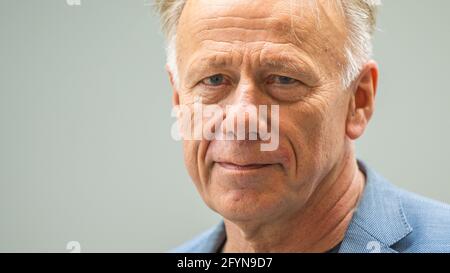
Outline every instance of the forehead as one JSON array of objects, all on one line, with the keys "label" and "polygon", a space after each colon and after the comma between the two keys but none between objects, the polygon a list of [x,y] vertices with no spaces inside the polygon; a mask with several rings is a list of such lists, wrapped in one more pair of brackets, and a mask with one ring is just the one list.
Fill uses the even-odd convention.
[{"label": "forehead", "polygon": [[235,48],[264,47],[271,45],[289,45],[289,49],[295,49],[314,58],[324,57],[324,51],[328,55],[332,54],[334,59],[339,58],[339,49],[344,47],[344,40],[346,36],[345,24],[337,6],[338,0],[188,0],[180,18],[177,33],[177,50],[191,54],[197,50],[206,47],[215,50],[229,51],[231,47]]}]

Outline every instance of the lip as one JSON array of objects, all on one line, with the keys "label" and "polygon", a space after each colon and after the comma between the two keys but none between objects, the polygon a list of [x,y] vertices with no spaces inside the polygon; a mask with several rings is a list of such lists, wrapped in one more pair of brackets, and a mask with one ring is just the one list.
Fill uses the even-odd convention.
[{"label": "lip", "polygon": [[242,165],[229,162],[216,162],[217,164],[223,168],[228,170],[239,171],[245,171],[256,170],[264,168],[273,165],[271,164],[248,164]]}]

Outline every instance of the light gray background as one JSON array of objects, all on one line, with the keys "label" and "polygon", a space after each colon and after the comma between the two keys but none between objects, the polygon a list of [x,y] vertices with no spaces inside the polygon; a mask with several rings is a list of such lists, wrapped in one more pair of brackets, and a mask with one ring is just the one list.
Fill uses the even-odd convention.
[{"label": "light gray background", "polygon": [[[181,145],[170,138],[170,128],[174,120],[171,116],[170,89],[164,69],[163,38],[159,31],[158,20],[145,0],[81,0],[81,6],[68,6],[65,0],[0,0],[0,251],[41,251],[64,252],[67,242],[74,240],[81,242],[82,251],[166,251],[218,221],[219,217],[206,208],[192,185],[183,165]],[[415,192],[450,203],[449,152],[450,90],[449,86],[450,40],[450,0],[385,0],[379,19],[379,28],[374,45],[381,71],[377,110],[369,129],[357,145],[358,155],[396,184]]]}]

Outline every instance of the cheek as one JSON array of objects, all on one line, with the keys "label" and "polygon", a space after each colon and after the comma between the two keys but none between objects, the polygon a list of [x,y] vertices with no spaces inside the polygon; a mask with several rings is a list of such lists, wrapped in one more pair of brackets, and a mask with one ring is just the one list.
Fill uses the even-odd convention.
[{"label": "cheek", "polygon": [[184,157],[184,161],[188,172],[191,177],[196,185],[200,182],[200,177],[197,158],[198,150],[199,145],[194,141],[184,141],[183,143]]},{"label": "cheek", "polygon": [[344,137],[346,114],[345,94],[338,90],[334,91],[323,92],[323,94],[312,96],[305,101],[298,104],[290,110],[290,115],[296,118],[294,122],[299,129],[303,139],[313,147],[321,146],[332,139]]},{"label": "cheek", "polygon": [[293,148],[297,153],[297,161],[309,161],[310,157],[316,155],[307,151],[313,151],[317,149],[324,137],[324,126],[326,123],[326,110],[319,107],[319,105],[310,104],[303,102],[289,107],[283,114],[286,118],[285,127],[285,133],[291,141]]},{"label": "cheek", "polygon": [[325,168],[335,160],[337,152],[342,144],[345,134],[345,117],[340,100],[330,103],[329,102],[337,98],[321,98],[315,97],[287,107],[283,113],[284,119],[284,133],[290,141],[295,155],[295,180],[297,184],[310,183],[319,179]]}]

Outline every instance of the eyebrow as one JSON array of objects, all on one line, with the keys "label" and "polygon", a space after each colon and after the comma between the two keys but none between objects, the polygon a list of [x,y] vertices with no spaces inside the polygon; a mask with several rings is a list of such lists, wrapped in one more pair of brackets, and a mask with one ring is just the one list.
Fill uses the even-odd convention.
[{"label": "eyebrow", "polygon": [[186,76],[186,79],[189,83],[189,79],[195,78],[195,75],[211,69],[222,70],[227,68],[232,65],[232,57],[227,54],[209,54],[193,60],[187,67],[187,71],[189,71]]},{"label": "eyebrow", "polygon": [[232,58],[231,56],[227,56],[223,54],[212,54],[200,58],[193,61],[188,67],[189,70],[193,68],[193,67],[197,67],[218,68],[224,68],[232,65]]},{"label": "eyebrow", "polygon": [[274,58],[263,58],[260,62],[260,66],[264,68],[269,68],[271,69],[283,71],[284,70],[297,71],[312,70],[309,65],[308,65],[303,61],[302,61],[288,57],[278,57]]}]

